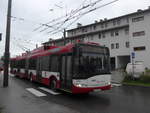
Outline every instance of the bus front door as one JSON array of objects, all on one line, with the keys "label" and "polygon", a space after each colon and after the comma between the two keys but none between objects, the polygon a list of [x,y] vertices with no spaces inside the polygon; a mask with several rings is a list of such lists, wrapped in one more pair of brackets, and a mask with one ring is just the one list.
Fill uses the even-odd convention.
[{"label": "bus front door", "polygon": [[61,71],[60,69],[61,73],[60,71],[61,75],[61,88],[65,90],[70,91],[72,86],[72,64],[71,66],[72,63],[71,62],[72,58],[70,54],[70,56],[64,55],[61,57]]}]

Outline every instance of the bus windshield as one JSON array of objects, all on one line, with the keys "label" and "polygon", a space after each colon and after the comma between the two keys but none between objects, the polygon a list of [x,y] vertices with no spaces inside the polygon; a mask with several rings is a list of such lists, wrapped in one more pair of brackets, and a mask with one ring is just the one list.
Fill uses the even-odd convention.
[{"label": "bus windshield", "polygon": [[74,60],[74,77],[77,78],[87,78],[97,75],[106,74],[110,73],[109,70],[109,54],[104,53],[100,52],[102,53],[96,53],[95,51],[93,52],[85,52],[83,51],[81,55],[75,57]]}]

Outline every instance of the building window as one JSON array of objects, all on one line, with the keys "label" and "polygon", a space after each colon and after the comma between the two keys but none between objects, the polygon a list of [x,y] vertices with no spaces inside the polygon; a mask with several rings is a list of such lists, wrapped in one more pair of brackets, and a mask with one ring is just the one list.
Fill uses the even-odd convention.
[{"label": "building window", "polygon": [[91,40],[93,40],[93,35],[90,36]]},{"label": "building window", "polygon": [[102,22],[101,27],[102,28],[104,28],[104,24]]},{"label": "building window", "polygon": [[111,49],[114,49],[114,44],[111,44]]},{"label": "building window", "polygon": [[87,32],[87,28],[84,28],[84,32]]},{"label": "building window", "polygon": [[144,21],[142,20],[144,20],[144,16],[139,16],[141,17],[132,18],[132,22]]},{"label": "building window", "polygon": [[89,30],[92,31],[92,26],[91,27],[90,25]]},{"label": "building window", "polygon": [[126,42],[125,44],[126,48],[129,48],[130,44],[129,46],[129,42]]},{"label": "building window", "polygon": [[129,22],[129,18],[127,16],[126,20],[128,24]]},{"label": "building window", "polygon": [[109,27],[108,26],[107,22],[106,24],[105,22],[105,28]]},{"label": "building window", "polygon": [[73,33],[74,36],[76,34],[76,30],[74,30]]},{"label": "building window", "polygon": [[119,49],[119,43],[116,43],[116,49]]},{"label": "building window", "polygon": [[102,37],[105,38],[106,37],[104,32],[103,34],[102,32]]},{"label": "building window", "polygon": [[114,37],[114,31],[111,31],[111,37]]},{"label": "building window", "polygon": [[143,36],[145,35],[145,31],[141,31],[139,32],[135,32],[133,33],[133,37],[142,36]]},{"label": "building window", "polygon": [[71,35],[73,35],[73,31],[71,31]]},{"label": "building window", "polygon": [[116,20],[113,20],[113,24],[115,27],[116,23]]},{"label": "building window", "polygon": [[121,19],[118,19],[117,22],[118,25],[122,24],[121,23]]},{"label": "building window", "polygon": [[95,26],[94,24],[93,29],[96,30],[96,25]]},{"label": "building window", "polygon": [[117,31],[115,31],[115,36],[119,36],[119,32]]},{"label": "building window", "polygon": [[129,33],[129,28],[126,28],[125,30],[125,34],[128,35]]},{"label": "building window", "polygon": [[84,28],[82,28],[82,32],[84,32]]},{"label": "building window", "polygon": [[99,33],[98,36],[99,39],[101,39],[101,33]]},{"label": "building window", "polygon": [[143,51],[147,48],[145,46],[142,46],[138,47],[134,47],[134,51]]}]

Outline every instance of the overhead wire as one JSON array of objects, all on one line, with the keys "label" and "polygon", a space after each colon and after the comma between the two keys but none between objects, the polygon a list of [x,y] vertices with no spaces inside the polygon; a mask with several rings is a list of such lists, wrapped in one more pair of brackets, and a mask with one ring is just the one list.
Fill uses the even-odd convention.
[{"label": "overhead wire", "polygon": [[[103,0],[96,0],[96,1],[86,5],[83,4],[84,2],[88,0],[84,0],[83,2],[80,6],[80,7],[74,10],[73,10],[69,13],[61,17],[59,17],[48,22],[45,24],[52,24],[51,26],[54,26],[65,23],[65,21],[68,21],[69,19],[70,18],[82,10],[83,10],[91,6],[93,7],[94,5]],[[42,27],[44,26],[41,26],[37,28],[32,31],[36,31]],[[61,21],[57,22],[57,21],[63,19],[63,18],[67,18],[65,20]],[[50,28],[46,28],[41,31],[39,32],[42,32]],[[58,23],[53,24],[51,23],[53,23],[56,22]],[[83,6],[81,7],[82,4]],[[57,28],[56,27],[56,29],[57,29]]]},{"label": "overhead wire", "polygon": [[[82,14],[77,15],[71,18],[74,18],[72,19],[76,18],[74,22],[73,22],[69,25],[68,26],[63,28],[61,30],[46,32],[49,33],[53,34],[53,35],[57,33],[61,31],[64,31],[62,30],[67,28],[79,19],[83,16],[98,9],[106,6],[116,2],[120,0],[114,0],[110,2],[99,6],[94,8],[82,13]],[[57,32],[57,31],[58,31],[58,32]]]}]

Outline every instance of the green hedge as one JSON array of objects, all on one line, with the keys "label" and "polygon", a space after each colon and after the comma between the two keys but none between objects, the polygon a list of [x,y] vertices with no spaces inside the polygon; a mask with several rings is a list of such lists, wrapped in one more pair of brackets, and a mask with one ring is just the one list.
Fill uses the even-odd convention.
[{"label": "green hedge", "polygon": [[150,76],[143,75],[138,79],[136,79],[131,76],[125,76],[124,81],[123,79],[123,84],[131,85],[144,86],[150,86]]}]

